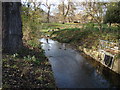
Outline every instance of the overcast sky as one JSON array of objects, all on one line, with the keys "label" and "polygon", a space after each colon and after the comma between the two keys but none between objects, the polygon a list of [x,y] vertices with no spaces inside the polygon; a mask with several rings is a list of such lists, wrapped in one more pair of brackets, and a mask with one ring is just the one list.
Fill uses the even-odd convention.
[{"label": "overcast sky", "polygon": [[[120,1],[120,0],[70,0],[73,2],[84,2],[88,1],[86,2],[92,1],[96,1],[107,2],[111,2]],[[56,6],[60,3],[61,3],[62,0],[48,0],[48,4],[55,4]],[[27,2],[25,1],[30,2],[42,2],[42,4],[46,2],[46,0],[20,0],[23,2]],[[57,7],[53,6],[52,5],[51,12],[56,12]],[[45,11],[47,12],[47,8],[43,5],[41,5],[41,8]],[[66,4],[68,0],[64,0],[65,2]],[[81,10],[83,9],[79,9],[77,12]],[[53,13],[50,14],[53,15]]]},{"label": "overcast sky", "polygon": [[[5,2],[16,2],[25,1],[27,0],[0,0],[0,1]],[[103,1],[112,2],[116,2],[120,1],[120,0],[91,0],[94,1],[100,1],[105,2]],[[35,1],[33,2],[40,1],[45,2],[47,0],[28,0],[27,1],[32,2]],[[48,0],[48,1],[54,3],[52,2],[57,3],[62,0]],[[90,0],[71,0],[76,2],[81,1],[81,2],[88,1],[92,1]]]},{"label": "overcast sky", "polygon": [[[82,2],[89,1],[87,2],[92,1],[97,1],[106,2],[104,1],[111,2],[120,1],[120,0],[72,0],[70,1],[79,2],[77,1]],[[46,0],[20,0],[23,1],[36,2],[46,2]],[[62,1],[62,0],[48,0],[49,3],[58,3]],[[68,0],[63,0],[65,1],[66,1]]]}]

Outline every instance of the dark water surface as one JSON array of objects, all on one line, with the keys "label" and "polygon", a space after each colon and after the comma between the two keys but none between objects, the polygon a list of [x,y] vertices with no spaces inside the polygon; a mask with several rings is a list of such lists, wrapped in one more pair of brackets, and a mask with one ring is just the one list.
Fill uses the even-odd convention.
[{"label": "dark water surface", "polygon": [[62,44],[56,41],[50,39],[46,40],[47,39],[43,38],[39,41],[42,42],[42,47],[45,51],[45,55],[48,57],[50,64],[51,62],[53,73],[54,71],[54,76],[56,83],[57,87],[62,88],[102,88],[115,87],[119,87],[119,78],[116,74],[114,75],[111,74],[102,68],[98,69],[94,66],[99,66],[97,65],[93,65],[88,61],[91,61],[84,58],[84,57],[79,54],[81,53],[79,53],[73,49],[69,47],[64,43]]}]

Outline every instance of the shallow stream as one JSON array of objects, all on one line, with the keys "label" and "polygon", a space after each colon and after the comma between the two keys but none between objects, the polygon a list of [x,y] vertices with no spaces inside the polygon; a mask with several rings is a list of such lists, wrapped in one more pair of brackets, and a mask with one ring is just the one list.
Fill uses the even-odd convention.
[{"label": "shallow stream", "polygon": [[99,88],[118,87],[120,85],[119,82],[120,78],[108,72],[106,72],[108,71],[103,69],[105,68],[101,68],[99,69],[95,67],[100,65],[93,63],[91,65],[90,60],[85,59],[84,57],[80,55],[80,53],[75,50],[71,48],[66,44],[64,43],[60,43],[56,41],[49,39],[42,38],[41,40],[40,38],[40,42],[42,42],[42,47],[45,51],[45,55],[47,56],[52,67],[52,68],[54,75],[55,81],[58,88]]}]

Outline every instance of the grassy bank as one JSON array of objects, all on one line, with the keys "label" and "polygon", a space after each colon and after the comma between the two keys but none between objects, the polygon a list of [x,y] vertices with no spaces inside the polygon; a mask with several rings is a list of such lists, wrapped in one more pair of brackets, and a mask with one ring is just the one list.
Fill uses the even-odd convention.
[{"label": "grassy bank", "polygon": [[[53,31],[51,35],[51,38],[58,41],[62,43],[68,43],[73,47],[77,49],[78,51],[82,51],[83,53],[81,54],[85,57],[88,57],[90,59],[91,56],[93,59],[99,61],[97,62],[101,62],[103,64],[102,62],[103,58],[102,54],[100,54],[98,50],[99,50],[102,45],[105,48],[109,47],[107,52],[112,53],[115,55],[114,58],[115,62],[114,60],[114,67],[115,68],[111,69],[117,73],[119,73],[118,66],[118,62],[120,59],[120,53],[116,50],[116,55],[114,50],[112,50],[113,46],[113,43],[117,43],[116,46],[117,48],[118,46],[120,37],[119,33],[120,33],[119,29],[120,29],[119,27],[107,27],[107,25],[103,25],[103,26],[102,30],[99,30],[99,28],[94,26],[94,27],[87,24],[84,28],[68,28],[62,29],[58,31]],[[111,43],[111,46],[110,44],[106,46],[105,47],[105,43],[100,43],[100,39],[101,40],[107,41]],[[108,49],[103,49],[103,50],[107,50]],[[109,48],[110,46],[111,50]]]},{"label": "grassy bank", "polygon": [[52,38],[58,40],[59,42],[68,43],[69,43],[77,47],[80,46],[84,47],[82,48],[97,49],[99,45],[99,41],[100,39],[103,40],[107,40],[113,42],[118,43],[118,39],[120,38],[119,31],[119,27],[112,27],[110,28],[105,25],[103,25],[103,27],[101,31],[97,28],[99,27],[95,27],[94,25],[94,28],[91,24],[88,24],[84,25],[84,28],[68,28],[62,29],[59,31],[53,31],[51,35]]}]

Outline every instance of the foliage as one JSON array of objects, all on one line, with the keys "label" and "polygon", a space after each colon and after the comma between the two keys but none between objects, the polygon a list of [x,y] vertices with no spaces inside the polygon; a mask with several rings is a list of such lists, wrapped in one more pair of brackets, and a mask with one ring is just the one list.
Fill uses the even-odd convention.
[{"label": "foliage", "polygon": [[[49,64],[45,64],[49,62],[45,59],[41,59],[43,58],[39,57],[40,59],[39,60],[36,56],[36,54],[33,56],[28,55],[23,58],[17,57],[19,56],[14,57],[14,55],[4,55],[3,53],[3,70],[4,68],[2,75],[3,73],[3,82],[2,89],[11,88],[51,88],[55,87],[54,81],[53,74],[51,70],[51,68]],[[41,79],[39,78],[40,76],[41,78]]]},{"label": "foliage", "polygon": [[29,62],[33,62],[38,65],[41,64],[39,63],[43,61],[39,59],[38,59],[34,56],[33,56],[28,55],[24,57],[24,60],[27,60]]},{"label": "foliage", "polygon": [[[21,50],[19,52],[12,55],[9,55],[3,54],[3,89],[10,88],[46,88],[55,87],[54,80],[52,72],[51,67],[47,59],[44,54],[44,51],[41,49],[39,41],[38,41],[40,37],[41,33],[40,28],[39,29],[41,22],[41,15],[39,15],[43,12],[41,10],[36,8],[32,8],[26,5],[23,5],[22,8],[22,20],[23,28],[22,26],[23,34],[23,46]],[[42,72],[37,72],[40,70]],[[42,79],[38,78],[41,77]]]},{"label": "foliage", "polygon": [[29,45],[33,47],[39,47],[39,43],[38,39],[40,38],[41,33],[40,29],[41,21],[41,13],[43,13],[43,11],[42,10],[38,8],[37,10],[37,8],[33,9],[24,5],[22,7],[22,18],[23,28],[22,26],[23,34],[23,41],[25,42]]},{"label": "foliage", "polygon": [[104,18],[104,23],[120,23],[120,2],[116,3],[118,2],[113,2],[115,3],[112,3],[108,6],[106,14]]}]

